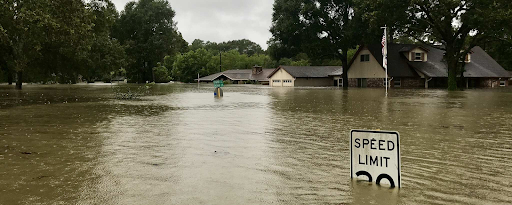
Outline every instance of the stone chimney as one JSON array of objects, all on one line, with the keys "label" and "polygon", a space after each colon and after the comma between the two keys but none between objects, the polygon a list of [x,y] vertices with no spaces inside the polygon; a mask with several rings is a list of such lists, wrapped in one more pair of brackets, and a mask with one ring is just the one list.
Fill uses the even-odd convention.
[{"label": "stone chimney", "polygon": [[255,65],[252,70],[252,74],[255,75],[256,75],[262,72],[262,66]]}]

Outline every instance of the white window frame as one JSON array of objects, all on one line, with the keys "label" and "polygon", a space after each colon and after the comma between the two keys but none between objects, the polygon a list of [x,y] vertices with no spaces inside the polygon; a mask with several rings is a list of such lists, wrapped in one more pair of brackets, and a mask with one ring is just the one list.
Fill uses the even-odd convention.
[{"label": "white window frame", "polygon": [[273,80],[273,83],[280,83],[282,81],[280,80]]},{"label": "white window frame", "polygon": [[283,83],[292,83],[292,80],[290,80],[286,79],[288,80],[283,80]]},{"label": "white window frame", "polygon": [[[498,86],[503,87],[507,86],[506,85],[506,81],[504,80],[500,80],[500,85]],[[503,83],[503,84],[502,85],[502,83]]]},{"label": "white window frame", "polygon": [[[415,52],[414,61],[422,61],[421,56],[422,58],[422,53],[417,52],[416,54]],[[419,57],[418,55],[419,53]]]}]

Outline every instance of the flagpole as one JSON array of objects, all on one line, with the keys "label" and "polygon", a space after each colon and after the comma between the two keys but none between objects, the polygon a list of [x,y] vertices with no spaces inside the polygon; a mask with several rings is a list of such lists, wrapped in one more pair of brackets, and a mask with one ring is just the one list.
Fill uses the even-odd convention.
[{"label": "flagpole", "polygon": [[380,27],[384,29],[384,33],[382,41],[382,46],[383,46],[382,50],[383,58],[383,67],[385,68],[386,76],[386,84],[385,82],[386,90],[386,97],[388,94],[388,86],[389,88],[388,81],[388,76],[387,59],[387,26],[383,27]]}]

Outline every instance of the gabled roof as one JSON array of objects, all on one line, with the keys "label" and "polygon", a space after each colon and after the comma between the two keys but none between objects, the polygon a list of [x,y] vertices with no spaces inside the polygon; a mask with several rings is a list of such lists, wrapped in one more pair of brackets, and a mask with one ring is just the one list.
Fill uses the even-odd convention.
[{"label": "gabled roof", "polygon": [[259,73],[255,75],[251,75],[251,80],[254,80],[262,82],[266,81],[270,81],[269,80],[267,76],[271,74],[269,73],[271,73],[276,69],[262,69],[262,72]]},{"label": "gabled roof", "polygon": [[[400,51],[404,49],[408,49],[412,48],[411,50],[418,47],[418,45],[404,44],[387,44],[388,52],[387,62],[388,66],[388,75],[392,77],[420,77],[414,70],[410,68],[408,64],[408,59]],[[382,48],[381,44],[375,44],[367,46],[367,47],[371,54],[377,59],[378,63],[382,66],[383,57],[382,54]],[[428,57],[430,61],[430,51]],[[358,57],[357,53],[354,58]]]},{"label": "gabled roof", "polygon": [[[447,66],[443,59],[444,51],[438,48],[426,45],[402,44],[388,44],[388,75],[391,77],[419,77],[418,72],[423,74],[428,77],[448,77]],[[500,65],[481,48],[477,46],[471,50],[471,61],[465,65],[464,77],[506,77],[510,76]],[[366,47],[382,67],[382,48],[380,44],[374,44],[367,46],[361,46],[352,59],[349,65],[351,65],[359,56],[360,51]],[[409,61],[403,53],[412,50],[416,48],[421,48],[428,51],[428,57],[426,62]]]},{"label": "gabled roof", "polygon": [[228,70],[210,75],[208,76],[202,77],[195,80],[206,81],[213,81],[217,79],[222,76],[224,76],[229,79],[232,80],[249,80],[264,81],[268,81],[267,75],[273,71],[275,69],[262,69],[262,72],[259,73],[254,75],[252,73],[252,69],[245,69],[237,70],[239,69],[235,70]]},{"label": "gabled roof", "polygon": [[267,76],[269,78],[276,73],[279,69],[283,69],[293,77],[296,78],[302,78],[306,77],[313,78],[317,78],[333,76],[337,76],[342,74],[343,70],[341,66],[280,66]]},{"label": "gabled roof", "polygon": [[[506,77],[510,76],[508,72],[500,65],[480,47],[476,45],[471,51],[471,58],[470,62],[465,64],[465,68],[464,77]],[[411,67],[429,77],[448,77],[447,65],[443,59],[444,51],[436,48],[431,48],[431,52],[428,53],[428,62],[408,62]]]},{"label": "gabled roof", "polygon": [[429,52],[429,49],[428,49],[424,47],[419,45],[409,44],[403,44],[403,46],[400,50],[400,52],[409,52],[417,48],[421,49],[427,52]]}]

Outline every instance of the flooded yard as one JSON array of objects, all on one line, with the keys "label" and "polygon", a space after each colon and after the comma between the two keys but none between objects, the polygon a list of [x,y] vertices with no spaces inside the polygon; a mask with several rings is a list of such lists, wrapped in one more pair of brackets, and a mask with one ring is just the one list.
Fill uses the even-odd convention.
[{"label": "flooded yard", "polygon": [[[443,90],[405,89],[392,89],[386,98],[383,89],[291,88],[274,88],[253,85],[224,87],[224,98],[213,98],[213,89],[211,85],[155,85],[152,95],[129,101],[116,100],[109,85],[71,85],[43,86],[27,85],[21,92],[5,85],[0,86],[0,204],[272,204],[512,204],[512,89],[482,89],[453,92]],[[349,137],[351,129],[377,129],[398,131],[400,135],[402,168],[402,190],[392,189],[350,179],[350,156]]]}]

